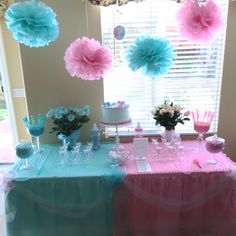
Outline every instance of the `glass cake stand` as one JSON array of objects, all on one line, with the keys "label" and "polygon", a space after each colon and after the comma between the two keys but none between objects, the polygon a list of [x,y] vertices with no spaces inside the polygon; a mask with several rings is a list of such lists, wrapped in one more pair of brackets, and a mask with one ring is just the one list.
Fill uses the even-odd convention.
[{"label": "glass cake stand", "polygon": [[109,151],[109,156],[111,157],[114,164],[123,165],[124,165],[127,158],[130,154],[130,151],[125,149],[120,143],[119,130],[119,128],[128,126],[132,124],[132,120],[130,119],[129,121],[121,123],[110,123],[100,122],[103,127],[108,128],[115,128],[116,131],[115,142],[114,146]]}]

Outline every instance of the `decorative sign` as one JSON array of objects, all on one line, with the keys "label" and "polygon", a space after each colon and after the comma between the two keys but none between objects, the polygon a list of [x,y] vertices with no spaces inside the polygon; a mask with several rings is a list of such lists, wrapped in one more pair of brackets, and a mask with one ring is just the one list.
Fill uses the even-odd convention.
[{"label": "decorative sign", "polygon": [[139,173],[147,172],[151,172],[152,171],[150,166],[148,160],[136,160],[137,169]]},{"label": "decorative sign", "polygon": [[133,143],[134,141],[134,157],[138,159],[142,159],[147,157],[147,150],[148,142],[148,138],[134,138]]}]

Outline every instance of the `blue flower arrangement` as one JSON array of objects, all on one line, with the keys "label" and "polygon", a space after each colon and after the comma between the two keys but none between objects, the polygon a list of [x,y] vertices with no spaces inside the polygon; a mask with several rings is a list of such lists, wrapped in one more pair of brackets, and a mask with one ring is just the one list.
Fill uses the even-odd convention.
[{"label": "blue flower arrangement", "polygon": [[140,68],[143,74],[152,77],[158,77],[168,72],[170,68],[173,64],[173,60],[176,56],[174,52],[174,47],[170,43],[169,39],[142,35],[135,40],[127,49],[127,57],[128,65],[132,71],[136,71]]},{"label": "blue flower arrangement", "polygon": [[47,118],[51,118],[53,121],[53,125],[51,133],[56,132],[58,136],[60,134],[68,136],[74,131],[79,129],[82,127],[83,123],[87,123],[89,121],[90,107],[89,105],[86,105],[82,108],[78,108],[74,106],[69,106],[68,108],[63,106],[60,106],[49,110],[46,115]]},{"label": "blue flower arrangement", "polygon": [[6,20],[6,24],[8,28],[12,33],[14,38],[21,43],[25,44],[26,46],[33,47],[42,47],[48,44],[53,41],[57,38],[59,34],[59,30],[58,23],[56,19],[56,15],[52,9],[45,4],[41,2],[36,2],[33,0],[31,1],[21,2],[12,4],[6,12],[5,16]]}]

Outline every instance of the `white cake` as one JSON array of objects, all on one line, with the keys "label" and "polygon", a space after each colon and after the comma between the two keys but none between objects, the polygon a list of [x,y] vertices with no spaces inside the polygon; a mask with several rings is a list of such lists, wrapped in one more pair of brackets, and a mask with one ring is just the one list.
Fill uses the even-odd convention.
[{"label": "white cake", "polygon": [[102,104],[102,118],[101,122],[104,124],[111,125],[118,125],[125,124],[131,121],[129,114],[129,105],[124,103],[125,102],[118,101],[120,102],[113,103],[107,102]]}]

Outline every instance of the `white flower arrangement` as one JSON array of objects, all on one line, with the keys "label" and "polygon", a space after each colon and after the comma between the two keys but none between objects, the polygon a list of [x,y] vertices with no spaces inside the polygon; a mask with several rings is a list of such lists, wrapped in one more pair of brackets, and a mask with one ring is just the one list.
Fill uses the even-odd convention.
[{"label": "white flower arrangement", "polygon": [[178,104],[174,104],[173,102],[169,103],[166,101],[164,101],[164,102],[162,105],[154,107],[152,111],[151,112],[153,116],[153,117],[156,121],[156,125],[158,125],[158,124],[165,127],[168,130],[173,130],[178,123],[184,124],[184,120],[185,121],[191,120],[186,116],[189,116],[190,112],[188,111],[184,113],[182,113],[183,108]]}]

